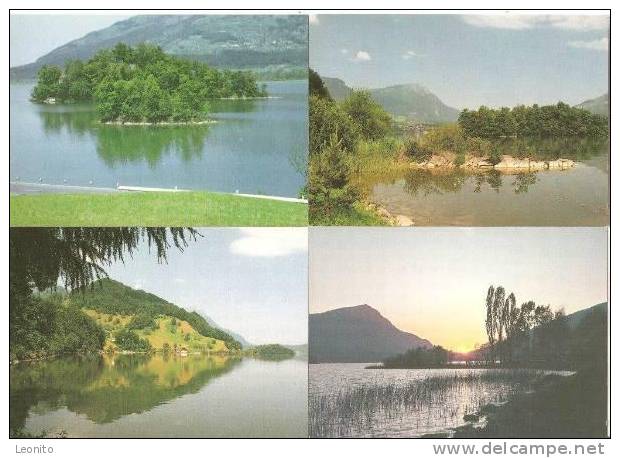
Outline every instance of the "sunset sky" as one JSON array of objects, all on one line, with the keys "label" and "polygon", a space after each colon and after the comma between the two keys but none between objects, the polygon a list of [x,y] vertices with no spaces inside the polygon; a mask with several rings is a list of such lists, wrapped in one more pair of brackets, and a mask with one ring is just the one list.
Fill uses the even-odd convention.
[{"label": "sunset sky", "polygon": [[375,308],[398,328],[415,334],[452,350],[467,351],[486,341],[484,324],[486,291],[489,285],[501,285],[515,294],[519,305],[528,300],[573,312],[607,300],[607,230],[603,228],[473,228],[311,228],[309,237],[310,255],[310,313],[366,303]]}]

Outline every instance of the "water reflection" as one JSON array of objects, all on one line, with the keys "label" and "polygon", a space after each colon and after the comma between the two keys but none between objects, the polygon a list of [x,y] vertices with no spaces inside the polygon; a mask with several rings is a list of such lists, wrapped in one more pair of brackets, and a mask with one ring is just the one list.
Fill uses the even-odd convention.
[{"label": "water reflection", "polygon": [[175,154],[186,163],[202,156],[206,139],[209,132],[209,126],[205,125],[179,126],[131,126],[103,125],[98,122],[96,112],[90,107],[75,107],[75,110],[42,110],[38,112],[46,134],[55,134],[66,133],[77,137],[92,136],[96,143],[96,152],[105,164],[111,167],[120,164],[145,162],[152,168],[156,167],[166,154]]},{"label": "water reflection", "polygon": [[406,216],[413,220],[415,225],[494,226],[593,226],[606,225],[609,220],[609,200],[608,173],[594,164],[578,163],[574,168],[562,171],[547,171],[506,174],[495,170],[482,173],[469,173],[462,171],[440,172],[424,170],[410,170],[403,176],[382,177],[370,185],[370,195],[372,200],[382,206],[392,214]]},{"label": "water reflection", "polygon": [[256,111],[257,107],[257,100],[253,99],[221,99],[217,100],[213,100],[209,101],[209,108],[212,113],[217,116],[217,113],[246,113]]},{"label": "water reflection", "polygon": [[495,170],[474,173],[463,170],[419,170],[409,170],[404,177],[404,189],[412,196],[427,196],[433,194],[453,193],[460,192],[469,181],[473,182],[472,192],[479,193],[487,189],[497,192],[504,186],[509,186],[516,194],[527,193],[530,187],[537,183],[537,174],[533,172],[515,172],[508,174]]},{"label": "water reflection", "polygon": [[192,126],[132,126],[128,127],[107,125],[95,129],[97,154],[109,167],[119,164],[146,161],[152,169],[161,162],[164,155],[175,154],[186,163],[203,155],[205,141],[209,131],[209,127],[204,125]]},{"label": "water reflection", "polygon": [[137,186],[230,192],[258,193],[294,197],[304,183],[304,177],[289,161],[291,153],[307,153],[307,81],[268,82],[268,90],[272,98],[257,100],[219,100],[211,102],[211,117],[217,122],[205,125],[165,126],[117,126],[99,124],[93,104],[49,105],[33,104],[29,99],[32,85],[10,85],[11,134],[10,139],[10,178],[15,181],[82,186],[114,187],[118,184]]},{"label": "water reflection", "polygon": [[97,117],[96,113],[91,106],[77,106],[73,105],[68,109],[52,109],[45,107],[41,107],[37,112],[40,119],[43,129],[46,134],[54,134],[65,133],[80,137],[91,134],[91,131],[97,122]]},{"label": "water reflection", "polygon": [[559,139],[551,138],[533,138],[508,138],[497,141],[494,146],[501,154],[508,155],[518,158],[529,158],[546,161],[561,158],[569,159],[577,161],[584,161],[601,155],[609,151],[609,143],[608,139],[597,139],[563,138]]},{"label": "water reflection", "polygon": [[10,431],[22,431],[29,414],[50,412],[64,407],[74,413],[83,415],[94,423],[105,424],[127,415],[148,411],[159,405],[189,393],[195,393],[212,380],[230,371],[241,359],[222,356],[193,355],[186,357],[156,355],[152,356],[138,355],[121,355],[66,358],[30,363],[22,363],[10,369]]}]

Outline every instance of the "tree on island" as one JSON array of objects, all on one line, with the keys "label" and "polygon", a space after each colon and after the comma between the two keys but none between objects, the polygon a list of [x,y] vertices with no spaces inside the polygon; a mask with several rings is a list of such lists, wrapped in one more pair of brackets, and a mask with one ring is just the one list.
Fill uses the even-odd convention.
[{"label": "tree on island", "polygon": [[495,109],[482,106],[477,110],[464,110],[459,114],[458,123],[467,137],[477,137],[485,139],[495,139],[505,137],[538,137],[542,138],[551,137],[555,138],[566,137],[596,138],[607,137],[609,132],[607,117],[592,113],[586,110],[570,106],[564,103],[560,102],[555,105],[540,106],[536,104],[529,106],[520,105],[511,109],[506,107]]},{"label": "tree on island", "polygon": [[84,101],[95,102],[101,122],[136,122],[143,123],[178,122],[195,122],[205,120],[208,112],[208,100],[217,98],[263,97],[267,95],[264,85],[259,86],[253,73],[245,71],[216,70],[205,63],[184,59],[166,54],[160,47],[148,44],[138,44],[135,48],[120,42],[112,48],[101,50],[86,62],[75,60],[66,62],[64,69],[51,65],[44,66],[39,70],[37,84],[32,92],[32,100],[42,102],[52,99],[61,103]]},{"label": "tree on island", "polygon": [[253,347],[250,351],[256,358],[268,360],[272,360],[276,361],[293,358],[295,356],[295,352],[291,349],[282,345],[278,344],[266,344]]},{"label": "tree on island", "polygon": [[423,348],[414,348],[404,353],[387,359],[383,361],[383,368],[389,369],[406,368],[438,368],[443,367],[448,363],[449,353],[446,349],[441,346],[435,346],[429,349]]}]

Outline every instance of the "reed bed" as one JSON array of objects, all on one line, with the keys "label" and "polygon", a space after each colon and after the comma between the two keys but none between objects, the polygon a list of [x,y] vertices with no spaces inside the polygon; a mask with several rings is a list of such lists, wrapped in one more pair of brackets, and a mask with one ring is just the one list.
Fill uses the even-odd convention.
[{"label": "reed bed", "polygon": [[309,425],[311,437],[346,437],[376,435],[381,435],[386,426],[398,424],[400,429],[410,429],[409,435],[414,436],[442,427],[446,428],[453,427],[461,423],[464,415],[478,412],[487,404],[504,402],[517,393],[531,389],[533,384],[543,377],[544,371],[516,370],[481,370],[477,371],[447,370],[445,375],[436,375],[421,379],[407,381],[405,376],[403,382],[369,383],[354,387],[344,387],[332,392],[312,393],[309,400]]}]

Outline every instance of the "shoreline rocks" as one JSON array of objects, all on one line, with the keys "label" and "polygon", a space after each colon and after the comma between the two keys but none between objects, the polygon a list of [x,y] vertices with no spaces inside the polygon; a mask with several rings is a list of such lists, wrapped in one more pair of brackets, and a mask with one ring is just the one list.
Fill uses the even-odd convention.
[{"label": "shoreline rocks", "polygon": [[376,214],[380,218],[387,222],[390,226],[405,227],[410,227],[415,225],[414,221],[410,217],[403,215],[397,214],[395,215],[391,213],[386,209],[380,205],[373,202],[366,202],[366,208]]},{"label": "shoreline rocks", "polygon": [[480,169],[481,170],[495,170],[508,171],[512,170],[519,171],[558,170],[565,170],[574,167],[576,163],[570,159],[559,158],[555,160],[543,161],[545,160],[535,160],[528,158],[515,158],[509,155],[503,155],[498,163],[494,164],[487,159],[475,156],[467,158],[461,166],[457,166],[454,162],[454,157],[450,157],[446,155],[433,155],[429,160],[418,163],[413,163],[409,164],[414,168],[429,169],[449,169],[458,168],[472,170]]},{"label": "shoreline rocks", "polygon": [[108,125],[131,126],[172,126],[195,125],[200,125],[213,124],[218,122],[214,120],[204,120],[202,121],[197,121],[175,122],[171,121],[161,122],[133,122],[111,121],[103,122],[100,124]]}]

